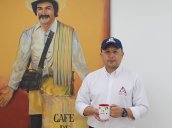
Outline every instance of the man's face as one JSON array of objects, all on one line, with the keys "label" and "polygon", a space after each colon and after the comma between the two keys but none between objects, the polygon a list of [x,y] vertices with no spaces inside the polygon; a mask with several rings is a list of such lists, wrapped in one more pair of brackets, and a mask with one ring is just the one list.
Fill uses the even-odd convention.
[{"label": "man's face", "polygon": [[38,3],[37,8],[37,14],[39,21],[41,25],[42,26],[49,26],[54,22],[55,18],[54,13],[54,9],[52,4],[48,2],[41,2],[43,3]]},{"label": "man's face", "polygon": [[122,50],[123,49],[116,48],[116,47],[112,45],[108,45],[110,46],[107,46],[107,48],[103,50],[102,51],[101,53],[102,59],[105,65],[107,71],[110,73],[117,69],[120,64],[124,54]]}]

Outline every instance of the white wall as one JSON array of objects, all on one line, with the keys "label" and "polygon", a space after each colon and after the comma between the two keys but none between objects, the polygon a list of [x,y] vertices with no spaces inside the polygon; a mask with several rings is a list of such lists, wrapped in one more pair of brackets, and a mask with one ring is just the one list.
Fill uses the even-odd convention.
[{"label": "white wall", "polygon": [[122,41],[124,48],[125,56],[123,62],[123,64],[136,72],[142,77],[144,82],[150,104],[150,111],[145,117],[140,120],[136,121],[136,126],[139,128],[172,128],[172,74],[172,57],[170,57],[172,54],[172,0],[111,0],[111,36],[118,38]]}]

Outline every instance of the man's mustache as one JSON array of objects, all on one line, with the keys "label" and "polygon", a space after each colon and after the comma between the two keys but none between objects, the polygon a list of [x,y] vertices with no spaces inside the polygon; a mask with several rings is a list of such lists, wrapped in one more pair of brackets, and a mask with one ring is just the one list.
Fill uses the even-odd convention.
[{"label": "man's mustache", "polygon": [[41,15],[40,14],[39,19],[44,18],[50,18],[50,16],[48,15]]}]

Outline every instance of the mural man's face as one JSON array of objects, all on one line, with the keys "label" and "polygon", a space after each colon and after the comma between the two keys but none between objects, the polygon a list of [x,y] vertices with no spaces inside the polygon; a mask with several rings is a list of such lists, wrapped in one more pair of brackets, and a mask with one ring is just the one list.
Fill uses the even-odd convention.
[{"label": "mural man's face", "polygon": [[48,2],[41,2],[43,3],[39,3],[37,6],[37,14],[39,21],[42,27],[43,26],[49,26],[54,22],[55,18],[54,13],[54,9],[52,4]]}]

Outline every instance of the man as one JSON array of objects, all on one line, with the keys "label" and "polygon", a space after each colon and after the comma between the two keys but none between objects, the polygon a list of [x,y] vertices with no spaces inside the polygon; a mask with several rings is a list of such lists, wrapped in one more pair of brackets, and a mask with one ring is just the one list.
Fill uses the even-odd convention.
[{"label": "man", "polygon": [[42,97],[42,93],[45,93],[49,95],[60,96],[73,96],[73,88],[71,87],[72,83],[72,65],[82,80],[88,72],[88,68],[85,61],[80,44],[79,40],[75,31],[72,27],[66,25],[55,19],[58,15],[58,9],[61,3],[54,0],[36,0],[31,3],[33,11],[38,18],[39,22],[32,27],[25,31],[23,33],[20,39],[20,44],[16,61],[13,67],[12,73],[7,87],[1,90],[0,91],[0,106],[6,106],[12,97],[14,92],[18,87],[24,73],[27,67],[30,58],[31,56],[31,65],[33,69],[38,69],[39,60],[40,60],[43,49],[47,39],[47,37],[50,31],[54,32],[54,36],[49,47],[44,64],[43,72],[43,76],[49,76],[45,83],[43,83],[41,90],[31,91],[29,93],[29,114],[33,116],[31,116],[31,122],[32,128],[41,128],[42,122],[42,103],[43,105]]},{"label": "man", "polygon": [[[120,66],[124,53],[121,41],[113,37],[104,40],[101,45],[101,56],[105,66],[102,68],[87,75],[82,84],[78,92],[78,95],[76,101],[76,109],[80,115],[84,116],[88,116],[88,120],[87,122],[90,128],[134,128],[134,121],[140,117],[147,112],[149,105],[146,96],[143,84],[141,80],[138,75],[125,69]],[[104,121],[100,119],[98,109],[100,104],[110,104],[110,118]]]}]

